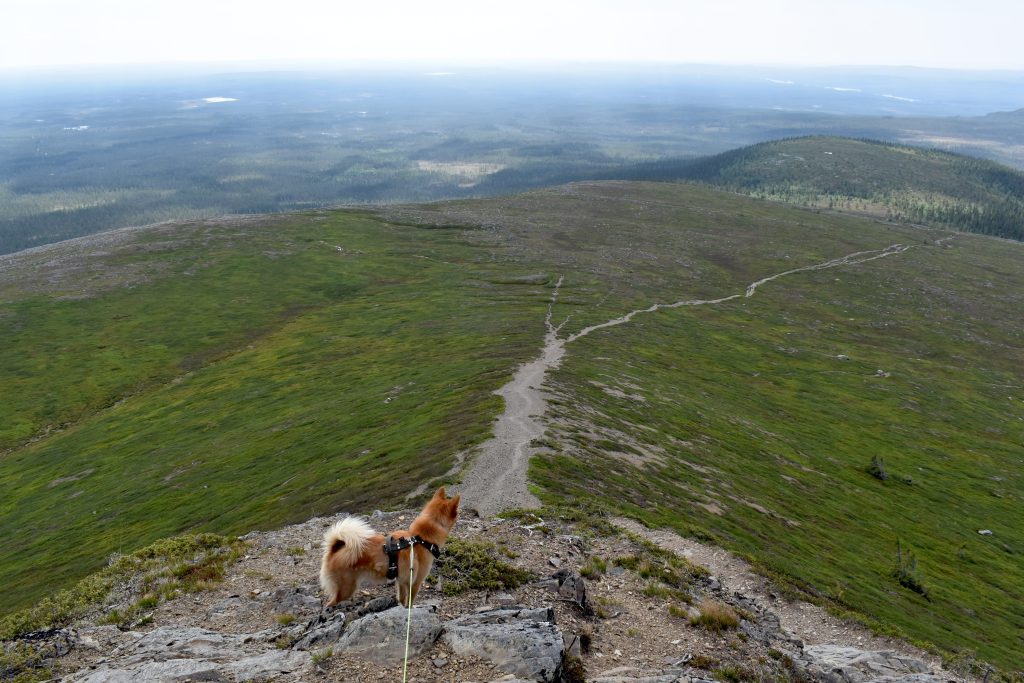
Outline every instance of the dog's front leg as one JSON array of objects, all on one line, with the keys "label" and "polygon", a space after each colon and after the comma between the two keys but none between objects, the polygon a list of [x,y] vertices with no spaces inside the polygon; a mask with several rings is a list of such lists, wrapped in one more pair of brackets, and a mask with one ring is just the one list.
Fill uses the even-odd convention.
[{"label": "dog's front leg", "polygon": [[410,574],[408,558],[400,555],[399,560],[399,568],[397,580],[396,579],[398,600],[401,605],[407,608],[410,606],[409,597],[409,582]]}]

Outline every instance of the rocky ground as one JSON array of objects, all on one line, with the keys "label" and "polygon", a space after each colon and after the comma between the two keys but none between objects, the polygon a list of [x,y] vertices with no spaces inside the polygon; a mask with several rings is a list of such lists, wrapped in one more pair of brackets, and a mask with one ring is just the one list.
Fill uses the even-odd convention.
[{"label": "rocky ground", "polygon": [[[621,520],[619,534],[557,519],[527,516],[514,519],[461,519],[452,536],[466,547],[487,550],[472,562],[502,561],[533,576],[514,589],[470,589],[454,596],[447,593],[475,567],[444,566],[420,595],[412,617],[408,679],[414,681],[684,681],[875,681],[917,683],[963,680],[902,643],[874,640],[854,626],[837,627],[823,611],[783,600],[764,579],[748,574],[725,553],[712,558],[713,572],[703,571],[678,558],[703,559],[702,550],[688,541],[656,532],[657,546],[642,538],[647,531]],[[212,588],[162,601],[131,624],[101,625],[103,616],[139,597],[118,591],[120,604],[106,604],[90,618],[62,629],[23,638],[22,643],[46,653],[53,676],[62,681],[97,683],[128,681],[349,681],[363,683],[401,680],[407,612],[395,605],[393,586],[370,587],[350,602],[325,611],[317,587],[321,535],[333,519],[319,518],[280,530],[246,535],[246,554]],[[381,530],[405,527],[415,512],[375,514],[371,523]],[[731,612],[738,622],[734,628],[724,621],[701,616]],[[802,621],[792,616],[812,613]]]}]

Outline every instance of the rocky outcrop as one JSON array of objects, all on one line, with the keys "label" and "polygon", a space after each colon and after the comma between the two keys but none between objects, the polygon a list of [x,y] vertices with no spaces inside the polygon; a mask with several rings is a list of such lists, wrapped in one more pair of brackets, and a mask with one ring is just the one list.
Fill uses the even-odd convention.
[{"label": "rocky outcrop", "polygon": [[[914,656],[915,651],[896,641],[857,648],[833,644],[870,643],[869,638],[831,640],[824,646],[813,631],[790,632],[779,616],[787,605],[767,591],[752,591],[738,584],[729,569],[668,591],[659,581],[658,564],[665,560],[627,536],[580,539],[569,525],[548,521],[545,534],[520,521],[471,518],[459,522],[462,537],[532,573],[535,579],[522,585],[476,588],[448,595],[449,582],[427,583],[412,614],[409,680],[552,682],[560,679],[601,683],[706,683],[732,675],[744,680],[800,680],[824,683],[945,683],[958,677]],[[51,669],[53,678],[71,683],[117,683],[123,681],[283,681],[345,680],[385,683],[401,679],[407,610],[396,605],[393,586],[363,590],[351,602],[323,609],[315,579],[319,564],[318,541],[330,520],[315,520],[248,538],[247,554],[218,585],[202,592],[180,594],[119,626],[95,624],[117,614],[122,603],[106,605],[91,618],[64,628],[27,633],[2,647],[9,661],[15,650],[31,655],[36,670]],[[726,604],[739,615],[738,627],[716,632],[689,624],[685,606],[706,601]],[[374,522],[387,529],[408,521],[395,514]],[[644,573],[628,568],[618,558],[647,562]],[[466,576],[472,568],[451,565],[452,576]],[[579,570],[588,563],[592,571],[585,580]],[[820,617],[813,618],[812,627],[820,630]],[[0,676],[11,678],[4,663]]]}]

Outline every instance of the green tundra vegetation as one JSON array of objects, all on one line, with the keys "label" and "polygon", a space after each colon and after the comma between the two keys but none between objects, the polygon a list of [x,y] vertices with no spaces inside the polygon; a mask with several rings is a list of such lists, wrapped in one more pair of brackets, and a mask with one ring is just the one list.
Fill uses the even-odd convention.
[{"label": "green tundra vegetation", "polygon": [[[682,183],[584,182],[508,197],[389,208],[380,212],[320,211],[247,221],[202,221],[106,235],[7,258],[0,274],[0,383],[4,453],[0,460],[3,605],[16,609],[102,566],[111,552],[129,552],[164,536],[186,532],[237,533],[328,513],[402,507],[417,484],[444,480],[458,453],[485,437],[501,405],[491,393],[540,350],[551,291],[563,279],[551,318],[566,337],[656,303],[738,298],[647,313],[574,339],[549,379],[548,449],[534,459],[530,475],[542,500],[555,504],[589,505],[711,540],[748,557],[795,590],[947,652],[968,652],[1005,669],[1020,668],[1024,594],[1024,347],[1019,316],[1024,297],[1021,245],[992,238],[809,210]],[[875,260],[784,275],[743,296],[751,282],[861,252]]]},{"label": "green tundra vegetation", "polygon": [[501,400],[492,394],[531,353],[542,330],[546,290],[519,282],[523,266],[502,256],[508,250],[483,231],[392,226],[358,212],[299,214],[265,221],[191,224],[123,234],[117,243],[23,257],[5,270],[0,288],[0,386],[4,452],[0,459],[3,609],[22,605],[105,563],[106,557],[182,531],[218,529],[228,534],[277,525],[335,511],[399,506],[416,486],[449,470],[458,451],[487,436]]}]

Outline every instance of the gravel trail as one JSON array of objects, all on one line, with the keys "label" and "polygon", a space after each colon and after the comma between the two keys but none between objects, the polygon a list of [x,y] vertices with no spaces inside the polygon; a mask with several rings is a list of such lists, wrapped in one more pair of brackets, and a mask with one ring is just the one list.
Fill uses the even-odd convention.
[{"label": "gravel trail", "polygon": [[481,516],[491,516],[506,510],[538,507],[541,503],[527,488],[527,474],[529,459],[538,449],[530,445],[532,441],[543,436],[545,429],[542,419],[546,412],[546,401],[542,388],[548,371],[558,366],[565,353],[566,345],[598,330],[630,322],[637,315],[686,306],[714,305],[754,295],[760,286],[779,278],[799,273],[862,263],[903,253],[912,247],[894,243],[882,249],[857,252],[831,260],[778,273],[758,280],[747,286],[744,292],[710,300],[683,300],[665,304],[659,303],[589,327],[563,338],[558,335],[566,321],[556,327],[552,322],[553,311],[564,277],[560,277],[555,286],[545,319],[546,331],[544,345],[538,358],[519,367],[512,380],[496,392],[505,399],[505,409],[496,422],[494,436],[478,447],[478,455],[464,475],[462,484],[452,489],[462,494],[466,507],[476,509]]},{"label": "gravel trail", "polygon": [[459,486],[452,489],[462,495],[466,507],[476,509],[481,516],[489,517],[507,509],[540,507],[540,501],[527,489],[527,470],[529,459],[536,449],[530,446],[532,440],[543,435],[545,428],[540,419],[546,411],[546,402],[541,389],[548,370],[557,366],[564,353],[565,340],[557,338],[558,331],[551,322],[552,311],[563,279],[560,277],[555,287],[545,320],[547,330],[541,354],[537,359],[519,367],[512,380],[496,392],[505,400],[505,409],[496,423],[494,436],[478,448],[478,455]]}]

